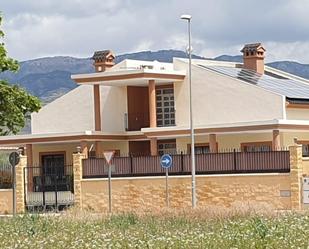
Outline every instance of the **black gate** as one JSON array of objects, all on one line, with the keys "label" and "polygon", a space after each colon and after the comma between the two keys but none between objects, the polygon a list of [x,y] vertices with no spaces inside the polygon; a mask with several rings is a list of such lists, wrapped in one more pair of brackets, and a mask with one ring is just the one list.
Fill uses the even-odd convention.
[{"label": "black gate", "polygon": [[27,210],[40,210],[53,209],[58,210],[68,206],[73,205],[74,201],[73,169],[72,165],[55,165],[51,168],[49,164],[44,166],[36,167],[27,167],[24,169],[25,185],[25,202]]}]

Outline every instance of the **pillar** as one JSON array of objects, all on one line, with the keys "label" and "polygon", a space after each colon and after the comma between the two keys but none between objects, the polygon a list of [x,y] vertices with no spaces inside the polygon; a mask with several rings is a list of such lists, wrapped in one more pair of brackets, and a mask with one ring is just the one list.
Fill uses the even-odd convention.
[{"label": "pillar", "polygon": [[[33,157],[32,144],[26,144],[26,148],[27,164],[26,166],[29,167],[34,167],[33,162]],[[27,188],[30,190],[34,189],[33,188],[33,169],[28,169],[26,173],[27,173],[25,181],[27,182]]]},{"label": "pillar", "polygon": [[155,81],[153,80],[149,80],[148,90],[149,92],[149,111],[150,127],[153,128],[157,126],[156,113],[156,96],[155,85]]},{"label": "pillar", "polygon": [[103,153],[102,142],[100,141],[96,141],[95,144],[95,149],[96,157],[103,157]]},{"label": "pillar", "polygon": [[19,213],[24,213],[25,211],[25,186],[24,169],[27,165],[27,156],[22,156],[21,154],[20,159],[20,163],[15,166],[16,168],[16,212]]},{"label": "pillar", "polygon": [[82,178],[82,159],[86,158],[84,157],[86,156],[82,153],[75,153],[77,154],[73,154],[73,170],[74,188],[74,205],[80,208],[82,207],[82,188],[81,184]]},{"label": "pillar", "polygon": [[302,176],[302,170],[303,172],[302,163],[302,146],[300,145],[294,145],[289,147],[290,155],[290,176],[291,196],[291,209],[294,210],[300,210],[302,206]]},{"label": "pillar", "polygon": [[272,135],[273,133],[272,146],[272,150],[275,151],[276,151],[280,150],[280,135],[279,130],[273,130]]},{"label": "pillar", "polygon": [[33,155],[32,148],[32,144],[26,144],[26,150],[27,162],[27,166],[29,167],[33,167]]},{"label": "pillar", "polygon": [[81,141],[81,153],[85,156],[83,157],[88,158],[88,145],[87,141]]},{"label": "pillar", "polygon": [[102,130],[101,125],[101,118],[100,101],[100,85],[93,85],[94,104],[94,111],[95,131],[100,131]]},{"label": "pillar", "polygon": [[209,137],[209,144],[210,152],[213,153],[217,153],[217,147],[216,134],[210,134]]},{"label": "pillar", "polygon": [[156,156],[158,154],[157,151],[157,138],[151,138],[150,141],[150,150],[151,156]]}]

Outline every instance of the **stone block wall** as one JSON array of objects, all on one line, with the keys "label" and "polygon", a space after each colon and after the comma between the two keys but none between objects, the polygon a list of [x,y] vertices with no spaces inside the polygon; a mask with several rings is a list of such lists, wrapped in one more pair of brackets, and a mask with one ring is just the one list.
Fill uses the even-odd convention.
[{"label": "stone block wall", "polygon": [[[196,180],[197,194],[197,207],[209,206],[228,207],[236,207],[241,204],[249,206],[266,206],[276,210],[282,210],[291,209],[291,200],[289,195],[285,196],[281,196],[282,191],[290,192],[290,178],[289,174],[245,174],[243,175],[229,175],[197,176]],[[157,210],[166,206],[165,197],[165,177],[146,177],[144,178],[125,178],[112,180],[112,207],[113,211]],[[81,184],[82,188],[82,207],[96,212],[108,212],[108,181],[105,179],[84,179]],[[170,208],[191,208],[191,176],[171,176],[169,179]]]},{"label": "stone block wall", "polygon": [[0,192],[0,214],[12,214],[13,212],[13,190],[11,189],[1,189]]}]

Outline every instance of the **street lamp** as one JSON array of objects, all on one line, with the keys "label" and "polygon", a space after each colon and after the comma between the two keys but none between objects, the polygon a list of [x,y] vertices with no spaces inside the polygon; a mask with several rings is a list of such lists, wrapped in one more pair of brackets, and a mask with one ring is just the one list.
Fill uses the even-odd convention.
[{"label": "street lamp", "polygon": [[186,20],[188,23],[188,40],[189,44],[188,48],[189,60],[189,92],[190,112],[190,125],[191,145],[191,163],[192,183],[192,208],[196,208],[196,190],[195,173],[196,175],[195,168],[195,150],[194,133],[193,122],[192,101],[192,85],[191,74],[192,76],[191,69],[191,61],[192,57],[191,52],[192,52],[191,45],[191,15],[186,14],[181,16],[181,20]]}]

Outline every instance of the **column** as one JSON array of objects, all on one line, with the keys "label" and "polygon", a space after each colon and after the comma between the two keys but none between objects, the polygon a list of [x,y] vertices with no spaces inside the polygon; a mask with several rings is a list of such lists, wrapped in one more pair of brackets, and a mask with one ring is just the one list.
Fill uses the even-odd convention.
[{"label": "column", "polygon": [[156,96],[155,85],[155,81],[153,80],[149,80],[148,90],[149,92],[149,111],[150,127],[152,128],[157,127],[156,112]]},{"label": "column", "polygon": [[300,145],[294,145],[289,147],[290,155],[290,170],[291,202],[291,209],[294,210],[300,210],[302,207],[302,178],[302,170],[303,172],[302,163],[302,146]]},{"label": "column", "polygon": [[273,131],[272,135],[273,133],[272,146],[272,150],[276,151],[280,150],[280,135],[279,130],[273,130]]},{"label": "column", "polygon": [[151,156],[156,156],[158,154],[157,151],[157,138],[151,138],[150,141],[150,150]]},{"label": "column", "polygon": [[88,145],[87,141],[81,141],[81,153],[85,156],[83,157],[88,158]]},{"label": "column", "polygon": [[[33,157],[32,144],[26,144],[26,148],[27,164],[26,166],[29,167],[34,167],[33,162]],[[29,168],[26,173],[27,174],[26,177],[25,181],[27,181],[27,188],[30,190],[34,189],[33,188],[33,176],[34,170],[33,168]]]},{"label": "column", "polygon": [[24,213],[25,211],[25,188],[24,169],[27,164],[27,156],[20,156],[20,161],[18,165],[16,165],[16,212],[19,213]]},{"label": "column", "polygon": [[27,166],[29,167],[33,167],[33,155],[32,148],[32,144],[26,144],[26,150],[27,162]]},{"label": "column", "polygon": [[209,137],[209,144],[210,152],[213,153],[217,153],[217,147],[216,134],[210,134]]},{"label": "column", "polygon": [[95,131],[100,131],[102,130],[101,125],[101,118],[100,101],[100,85],[93,85],[94,104],[94,111]]},{"label": "column", "polygon": [[102,142],[100,141],[96,141],[95,144],[95,149],[96,157],[103,157],[103,153]]},{"label": "column", "polygon": [[80,208],[82,208],[82,188],[81,184],[82,178],[82,159],[86,158],[85,157],[85,155],[81,153],[75,153],[77,154],[73,154],[73,170],[74,188],[74,205]]}]

